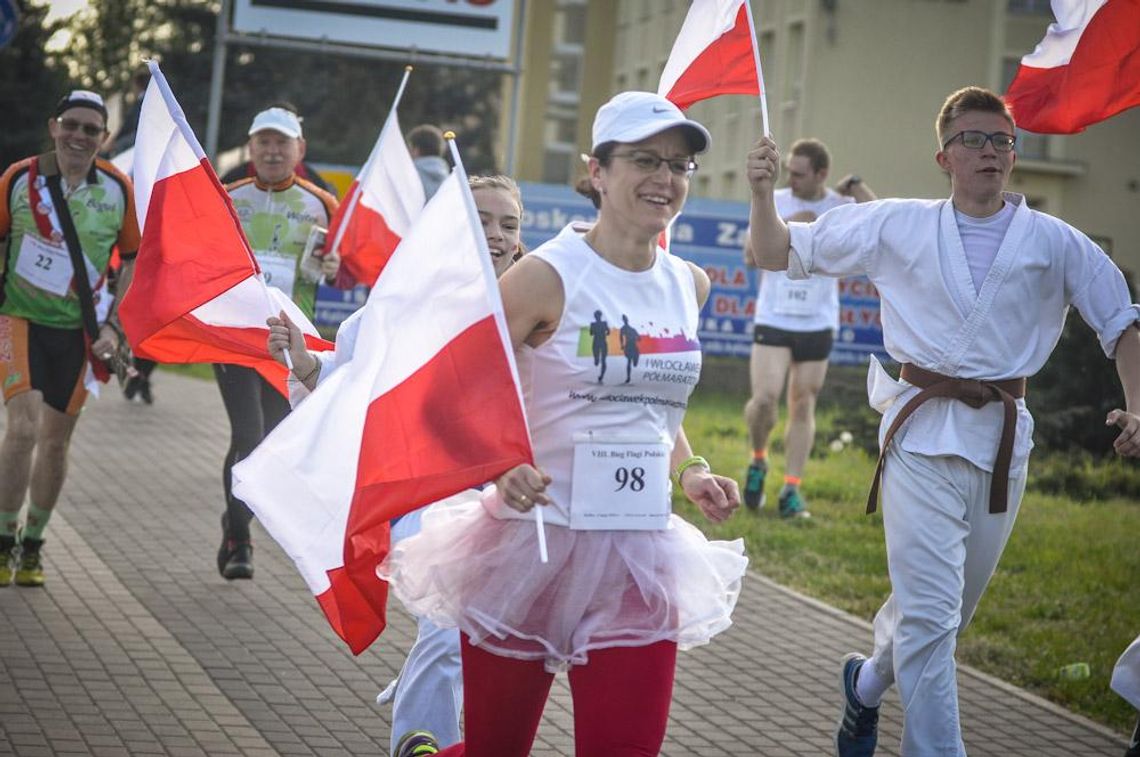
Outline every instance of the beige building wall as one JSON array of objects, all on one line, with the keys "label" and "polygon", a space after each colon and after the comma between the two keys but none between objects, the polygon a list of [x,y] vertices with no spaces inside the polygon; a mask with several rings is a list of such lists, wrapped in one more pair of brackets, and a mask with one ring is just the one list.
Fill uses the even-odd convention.
[{"label": "beige building wall", "polygon": [[[802,136],[816,136],[833,150],[832,182],[851,172],[860,174],[881,196],[945,197],[949,183],[935,163],[934,119],[947,93],[972,83],[1003,91],[1021,56],[1034,49],[1052,20],[1047,0],[750,0],[758,30],[772,133],[782,147]],[[593,110],[615,92],[627,89],[655,90],[661,70],[689,6],[688,0],[528,0],[522,136],[518,144],[519,177],[537,181],[560,180],[551,175],[551,127],[540,123],[553,106],[549,82],[540,81],[558,50],[555,17],[571,5],[585,9],[583,60],[574,114],[575,151],[587,150]],[[1125,268],[1140,271],[1140,109],[1134,109],[1073,136],[1019,135],[1019,158],[1010,187],[1025,194],[1034,206],[1060,217],[1100,240]],[[763,127],[757,98],[727,95],[695,105],[690,112],[713,132],[714,147],[701,158],[693,189],[695,196],[746,201],[749,195],[743,171],[744,155]]]}]

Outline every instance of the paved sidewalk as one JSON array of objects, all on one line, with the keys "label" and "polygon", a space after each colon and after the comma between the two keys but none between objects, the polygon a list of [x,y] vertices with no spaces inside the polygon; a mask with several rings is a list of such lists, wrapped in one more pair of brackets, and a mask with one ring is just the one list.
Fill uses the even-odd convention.
[{"label": "paved sidewalk", "polygon": [[[101,401],[90,401],[76,433],[71,470],[45,549],[48,583],[44,589],[0,588],[4,641],[0,649],[0,755],[382,755],[387,753],[391,709],[374,704],[376,694],[398,670],[415,628],[397,605],[390,610],[391,626],[373,648],[355,659],[332,633],[292,564],[262,531],[256,530],[255,580],[225,583],[214,568],[221,504],[221,462],[229,438],[225,418],[214,383],[159,373],[153,408],[124,402],[113,387]],[[837,662],[845,651],[870,647],[869,625],[750,574],[731,629],[708,646],[681,655],[665,755],[830,755],[831,735],[837,713]],[[964,668],[959,676],[966,741],[972,755],[1059,757],[1124,754],[1123,737],[1001,682]],[[573,754],[568,690],[559,676],[533,754]],[[884,705],[879,755],[896,755],[902,716],[892,694]]]}]

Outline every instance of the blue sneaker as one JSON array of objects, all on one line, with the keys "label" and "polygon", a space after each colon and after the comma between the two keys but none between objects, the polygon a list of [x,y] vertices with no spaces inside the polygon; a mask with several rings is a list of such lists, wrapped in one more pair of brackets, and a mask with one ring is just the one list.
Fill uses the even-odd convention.
[{"label": "blue sneaker", "polygon": [[855,692],[856,681],[860,670],[867,658],[861,654],[851,653],[843,658],[841,669],[841,688],[844,698],[844,708],[836,734],[836,752],[839,757],[873,757],[877,743],[877,725],[879,714],[879,707],[866,707],[859,702]]}]

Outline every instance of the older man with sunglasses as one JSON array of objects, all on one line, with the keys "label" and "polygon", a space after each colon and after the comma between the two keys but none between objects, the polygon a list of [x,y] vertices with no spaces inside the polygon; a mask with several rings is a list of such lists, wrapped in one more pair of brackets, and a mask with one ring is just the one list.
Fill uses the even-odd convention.
[{"label": "older man with sunglasses", "polygon": [[[128,285],[139,240],[131,183],[124,174],[95,156],[107,138],[107,111],[100,95],[77,89],[61,99],[47,125],[55,150],[14,163],[0,178],[0,377],[7,414],[5,433],[0,451],[0,585],[40,586],[45,582],[40,552],[45,527],[63,486],[70,438],[87,395],[85,383],[89,363],[110,357],[118,343],[108,318],[98,325],[94,297],[80,291],[98,288],[107,272],[113,246],[117,246],[124,262],[119,287],[122,292]],[[73,261],[82,259],[86,282],[76,276]],[[19,518],[26,494],[30,495],[22,527]]]},{"label": "older man with sunglasses", "polygon": [[785,223],[776,214],[771,192],[780,156],[770,139],[762,139],[749,155],[747,168],[752,191],[752,244],[762,267],[788,270],[790,276],[866,274],[880,293],[885,347],[902,366],[899,382],[873,361],[868,384],[871,405],[883,413],[880,462],[867,507],[873,510],[881,479],[884,527],[892,593],[875,618],[873,656],[847,655],[840,668],[844,708],[835,743],[840,757],[869,757],[876,748],[879,699],[891,685],[897,684],[904,714],[903,755],[966,755],[959,720],[954,656],[957,636],[969,622],[1009,537],[1025,487],[1033,423],[1024,401],[1025,379],[1040,369],[1058,341],[1069,307],[1074,306],[1098,335],[1103,352],[1116,362],[1128,409],[1110,411],[1105,422],[1121,429],[1114,447],[1121,456],[1140,457],[1140,336],[1137,311],[1120,270],[1087,236],[1058,219],[1031,209],[1023,196],[1005,191],[1015,160],[1015,122],[999,96],[986,90],[969,86],[948,96],[936,122],[939,149],[934,159],[951,180],[949,200],[887,200],[835,208],[811,224]]}]

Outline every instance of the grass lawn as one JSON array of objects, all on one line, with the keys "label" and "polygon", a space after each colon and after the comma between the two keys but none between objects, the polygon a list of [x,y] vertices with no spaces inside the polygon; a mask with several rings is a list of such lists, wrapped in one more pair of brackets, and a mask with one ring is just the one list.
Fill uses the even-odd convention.
[{"label": "grass lawn", "polygon": [[[972,624],[959,641],[958,659],[994,676],[1023,687],[1124,733],[1134,726],[1136,713],[1108,687],[1114,661],[1140,630],[1137,581],[1140,576],[1140,502],[1122,498],[1080,501],[1030,491],[1026,494],[1013,535]],[[773,437],[767,491],[769,505],[758,514],[742,510],[725,524],[713,527],[687,502],[677,504],[678,513],[717,538],[743,537],[754,569],[778,582],[870,621],[889,591],[881,516],[863,514],[875,459],[857,445],[835,453],[827,445],[849,426],[866,429],[869,419],[833,407],[820,411],[815,449],[806,471],[804,489],[813,517],[810,521],[782,522],[773,510],[783,471],[782,422]],[[718,472],[743,480],[750,451],[742,416],[743,395],[697,389],[689,408],[684,427],[695,451],[707,457]],[[1072,662],[1088,662],[1092,677],[1083,681],[1059,680],[1057,669]],[[1118,460],[1100,466],[1132,465]]]}]

